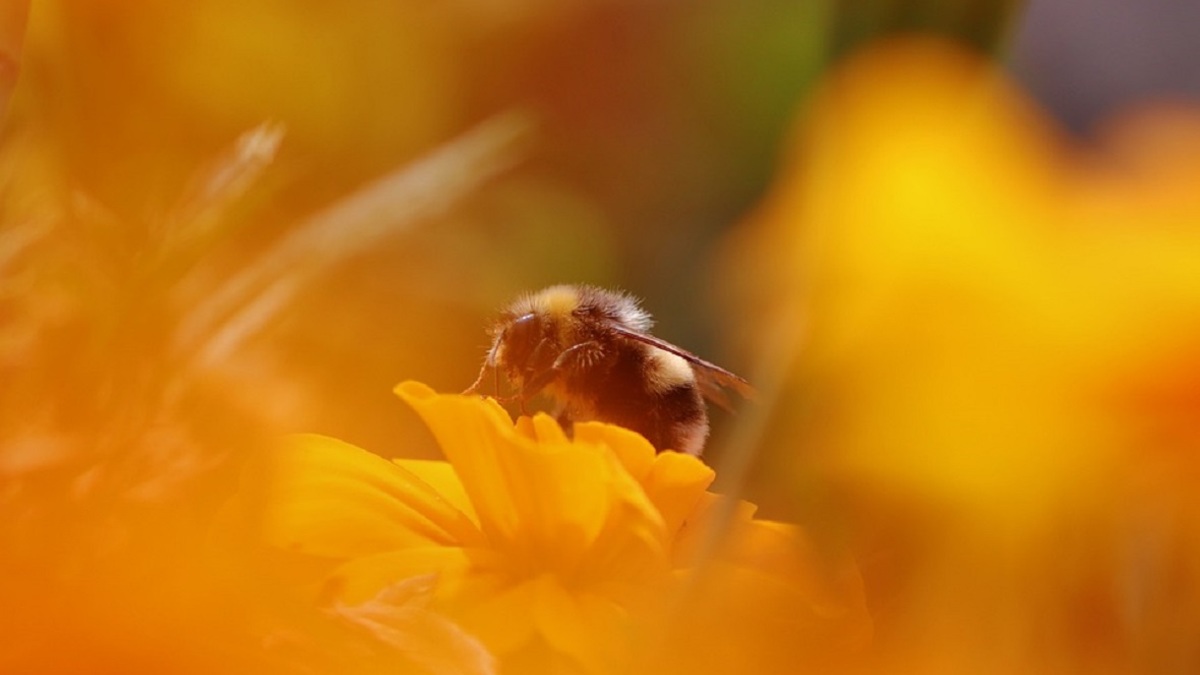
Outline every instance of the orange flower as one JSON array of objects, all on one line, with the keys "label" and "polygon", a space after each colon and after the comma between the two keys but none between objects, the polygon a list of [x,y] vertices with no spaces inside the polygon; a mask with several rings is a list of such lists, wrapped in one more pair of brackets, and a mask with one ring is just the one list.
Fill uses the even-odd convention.
[{"label": "orange flower", "polygon": [[[294,437],[246,474],[248,489],[256,491],[262,537],[275,547],[336,561],[333,571],[324,577],[321,591],[345,605],[360,603],[402,579],[436,574],[431,605],[483,641],[509,672],[626,672],[634,661],[649,660],[669,639],[661,625],[678,607],[707,527],[715,497],[705,491],[715,475],[696,458],[676,453],[656,454],[648,442],[633,432],[600,423],[579,424],[572,440],[544,413],[513,422],[495,401],[456,395],[438,395],[422,384],[407,381],[396,389],[427,423],[449,461],[386,460],[335,439],[311,435]],[[748,505],[737,512],[734,542],[707,569],[727,584],[744,587],[747,577],[793,591],[789,598],[811,601],[795,610],[811,618],[836,604],[828,598],[813,599],[818,587],[813,569],[782,564],[779,557],[797,540],[795,529],[751,520]],[[860,633],[864,615],[848,611],[828,623],[851,621]],[[863,607],[852,576],[847,579],[851,607]]]}]

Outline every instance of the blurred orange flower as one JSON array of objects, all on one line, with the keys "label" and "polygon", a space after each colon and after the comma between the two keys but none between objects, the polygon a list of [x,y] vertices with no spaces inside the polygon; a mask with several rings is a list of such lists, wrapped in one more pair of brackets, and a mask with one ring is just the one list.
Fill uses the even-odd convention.
[{"label": "blurred orange flower", "polygon": [[[1193,544],[1200,510],[1189,495],[1200,440],[1200,191],[1200,115],[1146,115],[1113,131],[1108,146],[1079,148],[1055,130],[993,64],[947,43],[908,38],[879,45],[845,63],[812,102],[788,166],[743,247],[737,270],[767,269],[753,284],[779,293],[759,300],[768,326],[805,326],[793,381],[804,397],[780,414],[777,431],[812,451],[775,460],[838,484],[854,510],[859,545],[891,563],[867,572],[870,589],[890,610],[880,629],[896,654],[919,655],[913,668],[976,672],[986,654],[988,667],[1003,672],[1151,663],[1147,658],[1200,664],[1185,646],[1200,637],[1200,553]],[[1162,601],[1176,593],[1187,621],[1160,632],[1143,628],[1168,625]]]},{"label": "blurred orange flower", "polygon": [[[688,584],[702,584],[724,599],[724,607],[745,607],[750,596],[768,613],[774,601],[788,603],[787,628],[828,636],[824,623],[847,635],[844,648],[866,634],[864,608],[852,568],[844,568],[836,591],[821,584],[822,575],[802,555],[796,528],[750,519],[753,509],[745,503],[735,511],[732,541],[707,565],[699,566],[718,499],[706,490],[715,475],[696,458],[676,453],[656,454],[647,441],[625,429],[597,423],[579,424],[573,440],[545,413],[513,423],[496,401],[456,395],[438,395],[421,383],[407,382],[396,389],[429,426],[449,461],[399,459],[391,462],[335,439],[311,435],[293,437],[247,471],[242,503],[253,508],[260,535],[272,547],[332,560],[335,568],[319,582],[322,596],[349,607],[372,597],[382,588],[408,578],[436,574],[431,607],[446,614],[500,657],[505,672],[627,672],[634,662],[654,663],[659,651],[673,645],[663,623],[681,607],[714,609],[715,602],[686,602]],[[728,629],[710,614],[688,617],[688,625],[711,621],[725,633]],[[801,632],[792,643],[813,647],[816,641]],[[688,569],[706,572],[689,580]],[[746,615],[750,634],[756,617]]]}]

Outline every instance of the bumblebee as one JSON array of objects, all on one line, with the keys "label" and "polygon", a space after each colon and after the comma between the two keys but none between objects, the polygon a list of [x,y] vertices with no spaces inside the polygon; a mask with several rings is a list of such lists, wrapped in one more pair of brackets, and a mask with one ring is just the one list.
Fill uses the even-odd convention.
[{"label": "bumblebee", "polygon": [[544,391],[559,403],[558,421],[569,432],[577,421],[600,421],[615,424],[640,433],[660,451],[670,449],[699,456],[709,432],[705,399],[729,410],[731,404],[726,388],[750,399],[754,388],[744,379],[681,348],[649,334],[651,316],[628,294],[591,286],[559,285],[520,297],[501,313],[491,330],[492,343],[476,381],[464,393],[476,393],[490,370],[498,382],[501,371],[516,388],[521,405]]}]

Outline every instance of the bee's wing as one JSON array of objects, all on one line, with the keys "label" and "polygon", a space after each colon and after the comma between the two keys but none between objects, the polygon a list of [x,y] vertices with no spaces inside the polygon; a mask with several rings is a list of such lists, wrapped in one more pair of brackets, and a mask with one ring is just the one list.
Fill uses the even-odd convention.
[{"label": "bee's wing", "polygon": [[756,394],[755,389],[743,378],[670,343],[645,333],[638,332],[614,323],[609,327],[621,337],[646,344],[683,358],[691,365],[701,392],[706,399],[727,410],[731,410],[731,400],[724,389],[731,389],[746,399],[752,399]]}]

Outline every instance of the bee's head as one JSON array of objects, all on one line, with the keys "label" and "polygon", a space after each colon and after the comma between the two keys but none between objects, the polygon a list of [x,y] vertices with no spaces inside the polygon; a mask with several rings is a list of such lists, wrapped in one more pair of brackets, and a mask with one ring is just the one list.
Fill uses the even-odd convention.
[{"label": "bee's head", "polygon": [[552,366],[557,354],[554,345],[555,330],[550,318],[535,312],[531,312],[512,317],[502,323],[502,331],[497,340],[497,347],[494,359],[496,364],[504,369],[511,378],[520,381],[547,370]]}]

